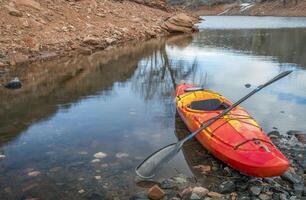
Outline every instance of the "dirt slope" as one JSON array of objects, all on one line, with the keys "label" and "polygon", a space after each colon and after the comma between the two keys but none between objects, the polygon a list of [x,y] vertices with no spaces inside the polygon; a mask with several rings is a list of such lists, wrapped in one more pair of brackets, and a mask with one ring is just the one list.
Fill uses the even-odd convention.
[{"label": "dirt slope", "polygon": [[107,47],[124,43],[130,40],[141,40],[168,34],[161,26],[166,20],[178,11],[168,7],[163,0],[156,0],[148,2],[140,0],[136,1],[120,0],[106,0],[102,1],[94,0],[42,0],[38,1],[32,0],[0,0],[0,66],[13,65],[40,58],[48,58],[60,55],[65,55],[76,51],[85,53],[89,53],[94,49],[104,49]]}]

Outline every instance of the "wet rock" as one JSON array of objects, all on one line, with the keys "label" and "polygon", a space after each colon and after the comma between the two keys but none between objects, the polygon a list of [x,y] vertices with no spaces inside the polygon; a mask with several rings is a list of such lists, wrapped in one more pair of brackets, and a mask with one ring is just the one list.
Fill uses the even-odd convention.
[{"label": "wet rock", "polygon": [[0,159],[2,159],[6,158],[6,156],[2,154],[0,154]]},{"label": "wet rock", "polygon": [[180,13],[171,17],[167,20],[166,20],[162,26],[165,29],[169,32],[172,33],[190,33],[195,32],[194,28],[195,20],[193,17],[191,17],[184,13]]},{"label": "wet rock", "polygon": [[209,190],[203,187],[195,187],[192,189],[192,193],[196,194],[200,197],[202,198],[202,197],[206,196],[209,191],[207,191]]},{"label": "wet rock", "polygon": [[97,180],[100,180],[101,178],[101,176],[95,176],[96,181]]},{"label": "wet rock", "polygon": [[107,155],[107,154],[102,152],[98,152],[94,154],[94,157],[98,159],[102,159],[106,157]]},{"label": "wet rock", "polygon": [[296,184],[293,185],[294,192],[295,190],[295,194],[297,197],[301,197],[303,193],[304,188],[304,184],[302,183],[298,183]]},{"label": "wet rock", "polygon": [[202,198],[200,196],[195,193],[192,192],[191,197],[190,195],[190,200],[199,200]]},{"label": "wet rock", "polygon": [[190,187],[185,188],[181,193],[180,191],[180,196],[184,198],[185,197],[189,196],[192,192],[192,188]]},{"label": "wet rock", "polygon": [[222,194],[215,192],[211,191],[207,193],[208,198],[209,197],[216,198],[221,198],[224,196]]},{"label": "wet rock", "polygon": [[12,89],[18,89],[22,87],[22,83],[21,82],[18,78],[19,77],[16,77],[4,85],[5,88]]},{"label": "wet rock", "polygon": [[94,159],[90,162],[93,163],[97,163],[101,161],[100,159]]},{"label": "wet rock", "polygon": [[249,190],[251,194],[257,196],[261,193],[262,189],[262,187],[258,186],[251,186]]},{"label": "wet rock", "polygon": [[22,17],[22,13],[14,7],[8,5],[6,6],[5,6],[8,11],[9,14],[16,17]]},{"label": "wet rock", "polygon": [[35,177],[41,174],[41,172],[37,171],[32,171],[28,173],[28,176]]},{"label": "wet rock", "polygon": [[248,83],[246,84],[245,85],[246,88],[250,88],[251,86],[252,85]]},{"label": "wet rock", "polygon": [[81,189],[77,192],[81,194],[85,192],[85,190],[83,189]]},{"label": "wet rock", "polygon": [[282,200],[288,200],[287,195],[283,194],[280,194],[279,199]]},{"label": "wet rock", "polygon": [[226,181],[222,183],[221,183],[219,187],[219,191],[222,193],[230,193],[235,191],[236,187],[234,182],[232,181]]},{"label": "wet rock", "polygon": [[238,199],[241,200],[250,200],[251,199],[249,195],[245,194],[241,194],[243,195],[240,195]]},{"label": "wet rock", "polygon": [[298,175],[291,173],[287,171],[288,172],[286,172],[280,177],[283,179],[292,183],[293,184],[301,183],[302,180],[301,179]]},{"label": "wet rock", "polygon": [[117,153],[116,156],[116,158],[120,158],[129,157],[129,154],[125,153]]},{"label": "wet rock", "polygon": [[274,137],[273,136],[276,138],[277,138],[281,137],[280,132],[276,130],[272,131],[266,134],[270,137]]},{"label": "wet rock", "polygon": [[164,197],[165,196],[165,192],[157,185],[155,185],[149,189],[148,192],[148,197],[153,200],[158,200]]}]

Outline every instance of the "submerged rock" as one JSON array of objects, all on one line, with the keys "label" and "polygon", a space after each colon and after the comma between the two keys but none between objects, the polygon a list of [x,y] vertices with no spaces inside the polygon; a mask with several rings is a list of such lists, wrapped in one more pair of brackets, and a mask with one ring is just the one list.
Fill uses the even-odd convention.
[{"label": "submerged rock", "polygon": [[37,171],[32,171],[28,173],[28,176],[35,177],[41,174],[41,172]]},{"label": "submerged rock", "polygon": [[129,157],[129,154],[125,153],[117,153],[116,156],[116,158],[120,158]]},{"label": "submerged rock", "polygon": [[100,159],[104,158],[108,155],[107,154],[102,152],[98,152],[94,154],[94,157]]},{"label": "submerged rock", "polygon": [[155,185],[149,189],[148,192],[148,197],[153,200],[158,200],[164,197],[165,196],[165,192],[157,185]]},{"label": "submerged rock", "polygon": [[2,159],[6,158],[6,156],[2,154],[0,154],[0,159]]},{"label": "submerged rock", "polygon": [[5,88],[12,89],[18,89],[22,87],[22,84],[18,77],[16,77],[4,85]]},{"label": "submerged rock", "polygon": [[261,193],[262,189],[262,187],[258,186],[251,186],[250,189],[250,193],[253,195],[257,196]]}]

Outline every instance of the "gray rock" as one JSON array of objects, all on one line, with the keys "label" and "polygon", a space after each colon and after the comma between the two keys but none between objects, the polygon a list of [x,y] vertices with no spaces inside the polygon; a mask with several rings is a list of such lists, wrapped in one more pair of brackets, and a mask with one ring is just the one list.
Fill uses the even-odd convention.
[{"label": "gray rock", "polygon": [[287,196],[284,194],[280,194],[280,198],[278,199],[283,200],[288,200]]},{"label": "gray rock", "polygon": [[270,200],[271,198],[271,197],[265,194],[260,194],[259,197],[261,200]]},{"label": "gray rock", "polygon": [[192,193],[190,197],[190,200],[199,200],[202,198],[200,197],[195,193]]},{"label": "gray rock", "polygon": [[226,181],[222,183],[221,183],[219,187],[219,191],[222,193],[230,193],[235,191],[236,187],[234,182],[232,181]]},{"label": "gray rock", "polygon": [[251,194],[257,196],[261,193],[262,189],[262,187],[260,186],[251,186],[249,190]]},{"label": "gray rock", "polygon": [[301,183],[302,182],[301,178],[297,175],[289,172],[288,171],[284,173],[281,177],[283,179],[292,183],[293,184]]},{"label": "gray rock", "polygon": [[244,194],[240,196],[238,196],[238,199],[240,200],[250,200],[251,199],[249,195],[245,194]]},{"label": "gray rock", "polygon": [[148,196],[147,198],[147,193],[145,192],[140,192],[135,194],[129,199],[132,200],[149,200]]},{"label": "gray rock", "polygon": [[297,183],[299,184],[294,184],[293,189],[294,187],[295,194],[297,197],[301,197],[303,193],[304,188],[304,184],[302,183]]},{"label": "gray rock", "polygon": [[252,85],[248,83],[246,84],[245,85],[246,88],[250,88],[251,86]]}]

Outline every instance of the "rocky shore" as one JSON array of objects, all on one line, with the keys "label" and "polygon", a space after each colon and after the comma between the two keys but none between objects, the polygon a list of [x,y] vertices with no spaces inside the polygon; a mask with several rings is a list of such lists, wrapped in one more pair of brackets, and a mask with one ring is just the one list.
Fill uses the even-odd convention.
[{"label": "rocky shore", "polygon": [[[165,199],[178,200],[182,199],[199,200],[225,199],[236,200],[247,200],[251,199],[266,200],[297,200],[306,199],[306,168],[305,150],[306,134],[298,131],[290,131],[286,134],[281,134],[277,131],[273,131],[268,134],[272,140],[290,160],[291,165],[288,171],[280,177],[266,178],[258,178],[246,176],[227,166],[211,156],[204,158],[214,161],[210,164],[202,163],[193,167],[197,175],[192,178],[179,174],[177,176],[155,182],[152,187],[147,190],[139,192],[129,199],[131,200],[160,199]],[[215,180],[208,183],[205,179],[214,176]]]},{"label": "rocky shore", "polygon": [[181,10],[170,7],[162,0],[147,1],[119,0],[108,0],[104,1],[90,0],[71,1],[63,0],[48,1],[46,0],[39,1],[31,0],[11,0],[9,1],[0,1],[0,69],[4,74],[7,66],[13,66],[22,64],[37,60],[41,60],[78,53],[83,53],[87,54],[97,50],[102,50],[115,46],[119,46],[131,41],[141,41],[173,33],[190,33],[196,31],[194,25],[199,19]]}]

